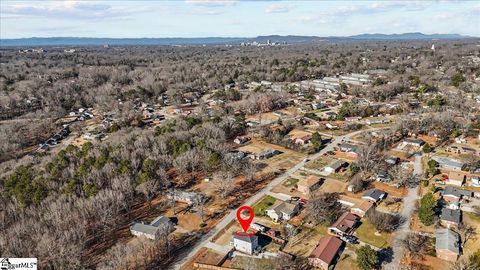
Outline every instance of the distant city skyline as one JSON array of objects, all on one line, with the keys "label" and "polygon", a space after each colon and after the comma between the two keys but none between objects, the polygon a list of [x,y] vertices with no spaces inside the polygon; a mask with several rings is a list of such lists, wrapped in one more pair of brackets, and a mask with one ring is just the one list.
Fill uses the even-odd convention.
[{"label": "distant city skyline", "polygon": [[476,1],[353,1],[249,1],[215,0],[156,1],[23,1],[1,0],[0,5],[0,39],[35,37],[107,37],[111,38],[172,37],[252,37],[264,35],[346,36],[367,33],[380,33],[387,34],[413,32],[469,35],[480,37],[480,2]]}]

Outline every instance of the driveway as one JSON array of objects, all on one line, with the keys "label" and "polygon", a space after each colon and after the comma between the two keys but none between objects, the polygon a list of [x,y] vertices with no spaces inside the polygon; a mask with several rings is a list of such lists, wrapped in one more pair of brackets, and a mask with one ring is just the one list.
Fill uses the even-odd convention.
[{"label": "driveway", "polygon": [[[401,245],[401,241],[406,238],[409,232],[410,222],[412,213],[415,205],[415,201],[419,199],[419,196],[417,195],[418,189],[418,185],[417,187],[408,189],[408,195],[403,199],[404,206],[400,214],[405,218],[405,222],[402,226],[398,228],[392,243],[392,247],[393,251],[392,260],[390,263],[386,264],[384,269],[389,270],[398,270],[405,251]],[[419,153],[415,155],[414,170],[414,175],[422,176],[422,165],[421,161],[422,157]]]}]

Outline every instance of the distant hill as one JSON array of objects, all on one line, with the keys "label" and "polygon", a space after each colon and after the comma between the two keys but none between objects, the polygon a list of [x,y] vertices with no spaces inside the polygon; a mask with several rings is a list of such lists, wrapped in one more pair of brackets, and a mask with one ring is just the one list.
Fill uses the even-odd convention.
[{"label": "distant hill", "polygon": [[328,37],[308,36],[298,36],[292,35],[282,36],[278,35],[260,36],[251,38],[239,37],[215,37],[193,38],[97,38],[65,37],[50,37],[46,38],[38,37],[15,39],[0,39],[0,46],[45,46],[62,45],[66,46],[93,45],[102,45],[106,44],[113,45],[203,45],[238,44],[242,42],[251,42],[266,43],[267,41],[294,44],[305,44],[329,41],[338,41],[379,40],[419,40],[442,39],[464,39],[473,37],[464,36],[457,34],[425,34],[417,32],[413,33],[393,34],[365,34],[343,37],[338,37],[332,36]]},{"label": "distant hill", "polygon": [[349,38],[353,39],[372,40],[415,40],[438,39],[459,39],[470,38],[470,37],[457,34],[425,34],[418,32],[413,33],[393,34],[386,35],[388,34],[365,34],[350,36]]}]

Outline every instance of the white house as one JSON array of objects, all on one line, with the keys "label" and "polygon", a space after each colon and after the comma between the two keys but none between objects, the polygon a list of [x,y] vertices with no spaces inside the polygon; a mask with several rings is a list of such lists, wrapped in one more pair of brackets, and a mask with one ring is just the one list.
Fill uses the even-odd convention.
[{"label": "white house", "polygon": [[475,187],[480,187],[480,177],[476,176],[473,176],[471,179],[471,185]]},{"label": "white house", "polygon": [[256,235],[245,233],[236,232],[235,234],[234,232],[232,239],[232,243],[235,249],[235,250],[251,255],[257,250],[259,246],[258,243],[258,238]]},{"label": "white house", "polygon": [[289,220],[298,213],[299,209],[299,205],[287,202],[277,200],[276,202],[271,208],[266,210],[266,214],[273,220],[277,222],[284,220],[288,221]]},{"label": "white house", "polygon": [[159,216],[154,220],[150,223],[142,222],[137,222],[133,223],[130,227],[130,232],[134,235],[140,237],[142,236],[152,240],[157,240],[159,232],[163,229],[167,230],[169,233],[172,229],[172,224],[169,218],[164,216]]}]

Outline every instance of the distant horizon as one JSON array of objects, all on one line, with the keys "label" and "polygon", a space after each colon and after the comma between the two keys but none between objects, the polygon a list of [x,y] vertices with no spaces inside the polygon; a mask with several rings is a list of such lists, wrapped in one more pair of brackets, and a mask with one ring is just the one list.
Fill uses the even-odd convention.
[{"label": "distant horizon", "polygon": [[53,38],[75,38],[82,39],[80,38],[97,39],[206,39],[210,38],[243,39],[251,39],[261,37],[277,36],[282,37],[318,37],[323,38],[348,37],[366,35],[382,35],[391,36],[395,35],[416,34],[420,34],[429,36],[432,35],[458,35],[463,37],[472,38],[480,38],[480,36],[475,36],[467,35],[456,33],[444,33],[440,32],[428,33],[416,31],[417,32],[406,32],[392,33],[390,34],[378,32],[373,33],[364,32],[366,33],[360,33],[349,35],[331,35],[327,36],[321,35],[311,35],[289,34],[269,34],[250,36],[168,36],[158,37],[150,36],[128,37],[118,37],[100,36],[101,37],[88,36],[33,36],[13,38],[0,38],[0,40],[6,40],[27,39],[40,38],[44,39]]},{"label": "distant horizon", "polygon": [[0,12],[0,31],[2,40],[35,37],[56,37],[127,38],[150,37],[162,38],[225,37],[249,37],[264,36],[268,34],[328,37],[333,36],[349,36],[365,33],[382,33],[386,34],[419,32],[426,33],[457,33],[461,35],[480,36],[478,24],[480,11],[480,3],[476,1],[351,1],[260,1],[215,0],[151,1],[116,1],[98,0],[80,1],[76,0],[60,1],[46,1],[3,0]]}]

